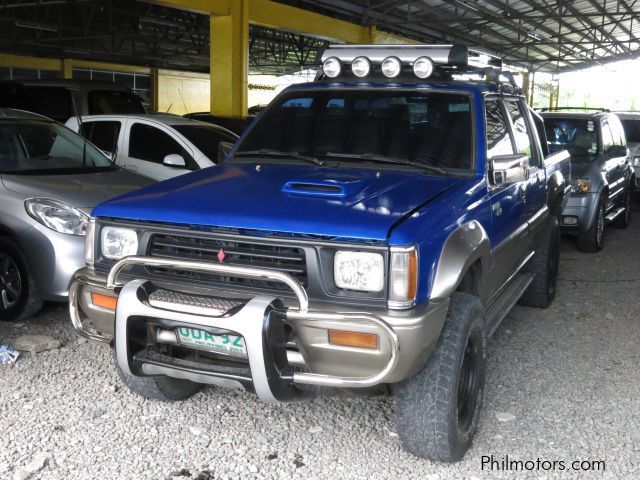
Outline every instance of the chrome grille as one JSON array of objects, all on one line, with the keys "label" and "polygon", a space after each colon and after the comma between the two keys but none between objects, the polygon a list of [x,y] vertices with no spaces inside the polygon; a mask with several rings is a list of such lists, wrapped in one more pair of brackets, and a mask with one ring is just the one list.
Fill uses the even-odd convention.
[{"label": "chrome grille", "polygon": [[[247,266],[278,271],[290,274],[306,287],[307,282],[307,273],[305,251],[301,248],[291,246],[193,236],[162,234],[154,234],[150,239],[147,251],[149,256],[218,263],[222,257],[221,249],[224,255],[222,262],[230,265]],[[287,290],[286,286],[280,283],[263,280],[233,277],[207,273],[165,268],[149,267],[149,272],[154,274],[177,279],[188,279],[207,284],[217,284],[243,286],[251,288],[275,290]]]}]

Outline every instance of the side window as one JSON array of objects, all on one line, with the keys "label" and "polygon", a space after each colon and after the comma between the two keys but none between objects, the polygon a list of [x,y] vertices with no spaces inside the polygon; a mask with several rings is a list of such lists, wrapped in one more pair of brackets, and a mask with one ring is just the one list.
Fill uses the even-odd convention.
[{"label": "side window", "polygon": [[521,109],[521,103],[516,101],[505,101],[506,106],[512,121],[514,138],[518,154],[528,155],[529,165],[535,165],[536,163],[533,157],[533,149],[531,143],[531,138],[529,134],[525,117]]},{"label": "side window", "polygon": [[121,122],[115,121],[88,121],[83,123],[84,130],[86,133],[88,139],[95,145],[103,151],[113,153],[114,148],[117,144],[117,141],[121,127]]},{"label": "side window", "polygon": [[487,158],[491,158],[500,155],[515,154],[509,133],[506,119],[498,101],[494,100],[486,100],[486,131],[487,153]]},{"label": "side window", "polygon": [[180,144],[164,132],[155,127],[148,125],[139,123],[135,123],[131,129],[129,145],[129,156],[140,159],[160,164],[162,164],[165,156],[171,154],[180,154],[188,162],[190,157],[180,145]]},{"label": "side window", "polygon": [[601,122],[602,137],[603,151],[606,152],[608,151],[610,147],[614,145],[614,141],[613,136],[608,122],[609,121],[605,120]]}]

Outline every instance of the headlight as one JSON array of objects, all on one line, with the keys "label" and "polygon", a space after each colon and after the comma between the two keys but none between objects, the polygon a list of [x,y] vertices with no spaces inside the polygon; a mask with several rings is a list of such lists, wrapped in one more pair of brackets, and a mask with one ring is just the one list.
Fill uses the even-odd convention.
[{"label": "headlight", "polygon": [[334,262],[334,280],[337,287],[343,289],[372,292],[378,292],[382,291],[384,284],[384,265],[383,256],[377,253],[346,251],[339,251],[335,253]]},{"label": "headlight", "polygon": [[417,253],[415,247],[391,247],[391,263],[389,278],[389,300],[388,304],[389,308],[401,309],[411,307],[415,300],[417,292],[418,270]]},{"label": "headlight", "polygon": [[95,222],[94,218],[90,218],[87,226],[85,240],[85,262],[87,266],[94,266],[95,250]]},{"label": "headlight", "polygon": [[105,258],[118,260],[124,257],[137,254],[138,245],[138,237],[136,231],[124,228],[104,227],[101,232],[101,248],[102,254]]},{"label": "headlight", "polygon": [[80,210],[64,202],[58,200],[47,198],[33,198],[25,200],[25,209],[30,216],[43,225],[57,232],[73,235],[85,235],[86,228],[89,220],[89,216]]},{"label": "headlight", "polygon": [[633,160],[633,166],[639,168],[640,168],[640,156],[635,156]]},{"label": "headlight", "polygon": [[576,192],[585,193],[589,191],[591,186],[591,183],[589,179],[573,179],[571,180],[572,192]]}]

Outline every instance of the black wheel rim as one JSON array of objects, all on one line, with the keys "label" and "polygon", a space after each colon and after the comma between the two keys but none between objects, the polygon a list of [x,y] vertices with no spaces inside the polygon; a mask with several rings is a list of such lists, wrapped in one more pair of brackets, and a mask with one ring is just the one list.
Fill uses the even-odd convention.
[{"label": "black wheel rim", "polygon": [[480,377],[479,370],[480,364],[478,360],[478,347],[473,339],[470,337],[467,342],[459,377],[457,399],[458,421],[458,425],[461,431],[465,432],[469,430],[472,424],[475,413],[478,394]]},{"label": "black wheel rim", "polygon": [[19,269],[13,259],[5,253],[0,253],[0,311],[6,311],[12,308],[20,299],[22,295],[22,282]]}]

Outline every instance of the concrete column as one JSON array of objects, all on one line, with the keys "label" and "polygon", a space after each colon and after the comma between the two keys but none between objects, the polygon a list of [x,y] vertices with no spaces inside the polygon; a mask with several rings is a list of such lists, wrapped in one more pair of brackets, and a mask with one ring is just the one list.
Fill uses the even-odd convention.
[{"label": "concrete column", "polygon": [[210,63],[211,113],[218,115],[231,115],[235,116],[247,114],[247,86],[249,50],[249,0],[236,0],[230,4],[230,14],[222,16],[210,16]]}]

